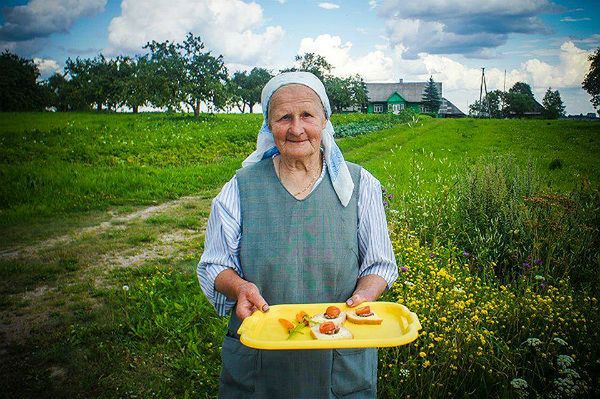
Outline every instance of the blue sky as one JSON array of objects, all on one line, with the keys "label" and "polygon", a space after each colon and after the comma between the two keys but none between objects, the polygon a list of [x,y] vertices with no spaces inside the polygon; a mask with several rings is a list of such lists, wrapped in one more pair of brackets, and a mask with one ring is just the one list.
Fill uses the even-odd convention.
[{"label": "blue sky", "polygon": [[67,57],[92,57],[101,52],[108,55],[143,53],[142,45],[149,40],[181,40],[188,31],[200,36],[214,53],[223,54],[230,71],[262,66],[275,71],[292,65],[294,56],[299,53],[314,52],[324,55],[335,68],[334,73],[340,76],[359,73],[368,81],[423,81],[431,75],[443,84],[443,95],[467,113],[469,104],[478,98],[481,68],[485,66],[488,89],[503,89],[505,73],[507,89],[517,81],[524,81],[531,85],[539,102],[548,87],[559,90],[569,114],[593,112],[587,93],[581,89],[581,83],[589,66],[588,54],[600,45],[600,2],[593,0],[464,0],[460,1],[428,0],[409,2],[405,0],[347,1],[275,0],[248,1],[241,0],[5,0],[0,19],[0,47],[36,60],[44,77],[62,68]]}]

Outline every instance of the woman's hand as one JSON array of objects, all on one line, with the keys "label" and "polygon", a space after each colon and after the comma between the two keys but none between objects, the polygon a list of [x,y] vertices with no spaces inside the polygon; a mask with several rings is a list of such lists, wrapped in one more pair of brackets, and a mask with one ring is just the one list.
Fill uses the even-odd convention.
[{"label": "woman's hand", "polygon": [[264,312],[268,311],[269,306],[260,294],[259,290],[255,284],[243,279],[233,270],[228,268],[217,275],[215,279],[215,288],[220,292],[224,294],[229,298],[237,301],[236,308],[236,314],[241,321],[252,314],[255,310],[259,309]]},{"label": "woman's hand", "polygon": [[237,295],[236,316],[242,321],[258,309],[264,312],[268,311],[269,306],[261,295],[256,285],[247,281],[245,281],[237,287]]},{"label": "woman's hand", "polygon": [[384,291],[387,286],[387,282],[382,277],[373,274],[364,276],[358,279],[357,286],[351,298],[346,301],[346,304],[351,307],[357,306],[364,302],[372,301],[376,301]]}]

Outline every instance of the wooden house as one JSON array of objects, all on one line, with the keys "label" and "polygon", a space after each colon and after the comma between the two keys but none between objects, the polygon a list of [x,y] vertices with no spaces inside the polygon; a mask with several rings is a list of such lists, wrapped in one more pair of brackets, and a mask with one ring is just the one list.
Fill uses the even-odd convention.
[{"label": "wooden house", "polygon": [[[398,113],[405,109],[411,109],[416,112],[425,112],[423,104],[423,94],[428,82],[405,82],[401,79],[398,83],[366,83],[368,100],[367,113]],[[456,106],[442,96],[442,82],[435,82],[438,92],[442,98],[442,104],[438,113],[440,117],[461,117],[466,116]]]}]

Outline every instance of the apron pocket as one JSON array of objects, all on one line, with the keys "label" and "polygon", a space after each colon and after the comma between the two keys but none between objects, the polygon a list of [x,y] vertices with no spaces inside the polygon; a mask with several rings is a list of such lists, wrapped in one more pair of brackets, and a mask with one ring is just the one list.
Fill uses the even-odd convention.
[{"label": "apron pocket", "polygon": [[377,353],[375,349],[333,349],[333,355],[332,378],[332,391],[337,397],[342,397],[365,390],[374,389],[373,385],[376,384],[376,378],[373,370],[377,363]]},{"label": "apron pocket", "polygon": [[222,366],[219,397],[236,397],[236,395],[250,394],[254,392],[256,379],[258,360],[258,350],[244,346],[238,339],[226,335],[223,342],[221,355],[222,361]]}]

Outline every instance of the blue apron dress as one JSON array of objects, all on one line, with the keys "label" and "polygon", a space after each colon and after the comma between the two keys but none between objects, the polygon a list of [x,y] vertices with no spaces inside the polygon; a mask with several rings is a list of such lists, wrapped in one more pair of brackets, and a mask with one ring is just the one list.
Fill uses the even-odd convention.
[{"label": "blue apron dress", "polygon": [[[344,302],[352,295],[357,282],[359,265],[357,200],[360,181],[360,166],[347,163],[355,186],[350,202],[346,208],[341,205],[327,172],[318,187],[304,200],[295,199],[282,185],[275,172],[272,159],[266,159],[237,172],[237,177],[241,203],[242,231],[239,256],[245,279],[255,283],[268,304],[336,302]],[[222,347],[222,368],[219,392],[219,398],[313,399],[342,398],[375,398],[377,385],[377,352],[376,348],[364,349],[315,350],[256,350],[242,345],[236,333],[240,322],[233,311]]]}]

